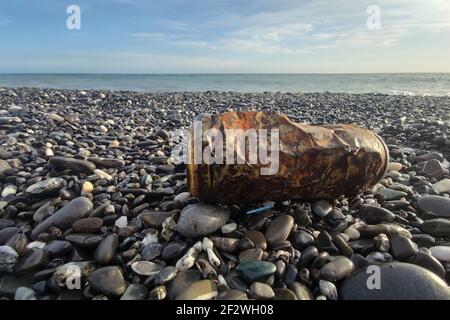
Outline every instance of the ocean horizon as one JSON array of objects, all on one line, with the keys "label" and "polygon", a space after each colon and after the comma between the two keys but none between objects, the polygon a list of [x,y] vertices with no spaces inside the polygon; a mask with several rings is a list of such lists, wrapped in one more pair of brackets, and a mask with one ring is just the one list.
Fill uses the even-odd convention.
[{"label": "ocean horizon", "polygon": [[265,73],[243,74],[238,73],[164,74],[125,74],[103,73],[1,73],[0,78],[0,87],[30,87],[64,89],[98,90],[153,92],[219,91],[259,92],[332,92],[357,93],[374,93],[398,95],[437,96],[450,96],[450,73]]}]

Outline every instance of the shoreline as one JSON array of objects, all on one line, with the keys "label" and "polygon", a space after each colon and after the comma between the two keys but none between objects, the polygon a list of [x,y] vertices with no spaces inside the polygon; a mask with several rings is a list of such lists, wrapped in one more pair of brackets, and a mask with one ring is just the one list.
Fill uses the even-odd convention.
[{"label": "shoreline", "polygon": [[[449,170],[450,148],[450,96],[407,96],[380,94],[312,93],[249,93],[210,91],[203,92],[151,93],[99,90],[70,90],[0,87],[0,298],[21,300],[42,299],[130,299],[135,300],[188,299],[328,299],[448,299],[450,278],[450,179]],[[388,172],[376,187],[351,198],[340,197],[331,201],[291,201],[275,204],[273,208],[253,216],[246,215],[248,207],[238,205],[225,209],[200,203],[188,193],[185,165],[175,165],[169,154],[175,144],[177,130],[187,127],[200,113],[224,112],[230,110],[254,110],[284,113],[294,121],[314,124],[331,123],[354,123],[373,130],[384,139],[389,150],[391,163]],[[379,290],[369,290],[358,272],[374,265],[380,267],[382,284]],[[222,212],[220,224],[209,215],[211,207]],[[74,265],[83,276],[73,283],[69,281]],[[191,216],[193,226],[179,217],[183,214]],[[412,283],[417,285],[416,290],[403,290]]]},{"label": "shoreline", "polygon": [[364,92],[322,91],[257,91],[221,90],[197,90],[175,91],[150,91],[128,90],[106,89],[74,88],[60,88],[50,87],[28,86],[4,86],[0,85],[0,91],[15,90],[36,90],[53,91],[76,92],[82,91],[87,92],[98,92],[123,93],[156,95],[161,94],[201,94],[210,93],[225,94],[229,93],[233,94],[252,95],[264,95],[268,94],[277,95],[343,95],[358,96],[362,95],[373,96],[382,96],[422,98],[450,98],[450,93],[446,95],[439,95],[406,93],[400,94],[394,93],[372,92]]}]

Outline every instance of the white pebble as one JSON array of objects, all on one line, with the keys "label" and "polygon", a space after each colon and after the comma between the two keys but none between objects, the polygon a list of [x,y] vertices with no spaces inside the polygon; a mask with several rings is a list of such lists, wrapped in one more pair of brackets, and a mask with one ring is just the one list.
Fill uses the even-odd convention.
[{"label": "white pebble", "polygon": [[201,252],[203,249],[202,243],[203,242],[200,241],[196,242],[193,246],[193,247],[197,252]]},{"label": "white pebble", "polygon": [[202,248],[205,252],[208,249],[212,249],[213,247],[213,243],[209,238],[205,237],[204,236],[202,243]]},{"label": "white pebble", "polygon": [[94,172],[96,174],[101,178],[106,180],[109,181],[113,179],[113,177],[105,172],[99,169],[95,169]]},{"label": "white pebble", "polygon": [[46,244],[46,243],[39,241],[34,241],[30,243],[27,246],[28,249],[35,248],[40,248],[42,249]]},{"label": "white pebble", "polygon": [[49,157],[54,156],[54,153],[51,148],[46,148],[45,153],[45,155]]},{"label": "white pebble", "polygon": [[151,244],[158,243],[158,231],[156,231],[152,233],[147,233],[143,240],[142,241],[143,246],[146,246]]},{"label": "white pebble", "polygon": [[223,275],[221,274],[219,274],[217,278],[220,287],[228,288],[228,285]]},{"label": "white pebble", "polygon": [[220,266],[220,261],[214,252],[212,248],[207,248],[206,250],[208,257],[208,259],[212,266],[216,268]]},{"label": "white pebble", "polygon": [[435,191],[439,193],[443,193],[450,192],[450,179],[446,178],[435,183],[432,187]]},{"label": "white pebble", "polygon": [[194,266],[197,256],[198,258],[198,252],[194,249],[192,248],[188,250],[188,251],[184,256],[177,261],[176,266],[177,271],[185,271],[189,269]]},{"label": "white pebble", "polygon": [[227,234],[236,230],[237,226],[237,224],[235,223],[228,223],[230,224],[226,224],[221,227],[221,231],[223,234]]},{"label": "white pebble", "polygon": [[191,196],[190,192],[183,192],[178,194],[174,197],[174,201],[178,201],[183,202],[187,200],[187,199],[191,197]]},{"label": "white pebble", "polygon": [[7,185],[3,190],[1,194],[2,197],[4,198],[10,195],[13,195],[17,193],[17,187],[14,185]]},{"label": "white pebble", "polygon": [[115,221],[115,226],[119,228],[123,228],[127,226],[128,224],[128,220],[126,216],[122,216]]}]

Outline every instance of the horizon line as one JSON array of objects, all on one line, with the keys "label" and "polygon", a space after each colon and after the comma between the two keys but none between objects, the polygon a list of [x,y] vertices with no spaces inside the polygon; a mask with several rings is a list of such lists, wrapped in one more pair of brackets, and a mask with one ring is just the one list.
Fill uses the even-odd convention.
[{"label": "horizon line", "polygon": [[211,72],[189,73],[147,73],[107,72],[38,72],[0,72],[0,75],[50,75],[48,74],[57,75],[347,75],[370,74],[378,75],[385,74],[450,74],[450,72],[261,72],[239,73],[230,72],[218,73]]}]

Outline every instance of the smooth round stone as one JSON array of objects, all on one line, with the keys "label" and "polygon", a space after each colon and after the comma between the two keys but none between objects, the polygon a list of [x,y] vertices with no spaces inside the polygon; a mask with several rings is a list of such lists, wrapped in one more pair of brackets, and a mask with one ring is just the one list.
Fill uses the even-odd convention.
[{"label": "smooth round stone", "polygon": [[104,238],[100,235],[86,234],[70,234],[65,237],[65,239],[74,245],[83,248],[92,249],[97,247],[103,239]]},{"label": "smooth round stone", "polygon": [[46,197],[46,196],[57,195],[60,189],[64,188],[67,184],[67,183],[64,179],[60,178],[49,178],[51,179],[44,180],[31,185],[24,191],[32,196],[34,196],[42,198]]},{"label": "smooth round stone", "polygon": [[159,272],[155,280],[155,283],[158,284],[165,284],[169,282],[174,279],[177,274],[177,270],[176,267],[172,266],[167,266],[169,267],[166,267]]},{"label": "smooth round stone", "polygon": [[108,266],[95,270],[92,274],[89,280],[94,290],[107,296],[120,296],[125,292],[126,288],[125,281],[122,272],[120,268],[116,266]]},{"label": "smooth round stone", "polygon": [[12,269],[19,259],[19,255],[18,254],[12,247],[5,245],[4,246],[0,246],[0,272],[8,271],[8,270]]},{"label": "smooth round stone", "polygon": [[317,257],[315,257],[311,265],[311,268],[314,269],[319,269],[323,267],[326,264],[330,262],[330,256],[328,252],[324,251],[322,252],[320,252]]},{"label": "smooth round stone", "polygon": [[31,234],[31,237],[34,241],[40,233],[47,232],[50,227],[55,226],[63,230],[65,230],[72,226],[74,222],[87,216],[87,215],[93,207],[93,203],[88,198],[84,197],[79,197],[74,199],[62,208],[50,216],[35,227]]},{"label": "smooth round stone", "polygon": [[418,163],[435,159],[441,162],[444,160],[444,159],[441,153],[435,152],[429,152],[431,153],[426,153],[422,155],[416,157],[414,160],[415,163]]},{"label": "smooth round stone", "polygon": [[192,284],[196,283],[202,279],[202,274],[198,270],[193,269],[185,271],[179,272],[176,276],[167,286],[168,295],[169,299],[173,299]]},{"label": "smooth round stone", "polygon": [[18,253],[21,255],[25,252],[29,243],[28,244],[28,239],[26,235],[22,233],[19,233],[10,238],[11,239],[5,244],[13,248]]},{"label": "smooth round stone", "polygon": [[220,229],[228,220],[230,216],[230,210],[214,205],[202,203],[198,203],[196,204],[188,205],[181,211],[177,226],[177,230],[182,236],[194,238],[208,235],[213,233]]},{"label": "smooth round stone", "polygon": [[275,294],[272,288],[268,285],[264,283],[259,282],[255,282],[250,285],[249,292],[249,296],[255,299],[260,300],[265,300],[274,298]]},{"label": "smooth round stone", "polygon": [[295,238],[294,243],[295,248],[302,250],[314,244],[315,240],[314,235],[309,232],[305,230],[300,229],[296,234]]},{"label": "smooth round stone", "polygon": [[441,278],[445,279],[445,270],[442,264],[435,257],[428,254],[422,252],[418,252],[414,257],[411,262],[416,265],[420,266],[429,270],[437,275]]},{"label": "smooth round stone", "polygon": [[14,221],[9,219],[2,219],[4,218],[0,219],[0,230],[1,230],[7,227],[12,227],[14,225]]},{"label": "smooth round stone", "polygon": [[427,196],[423,196],[418,198],[417,204],[419,208],[423,211],[427,212],[431,212],[436,215],[440,217],[444,217],[445,218],[450,217],[450,198],[440,196],[432,195]]},{"label": "smooth round stone", "polygon": [[107,265],[113,258],[115,254],[117,246],[118,246],[118,238],[117,234],[113,233],[112,233],[103,238],[103,239],[98,246],[95,251],[94,254],[95,261],[100,265]]},{"label": "smooth round stone", "polygon": [[160,256],[162,249],[162,245],[158,243],[154,243],[143,247],[141,253],[142,259],[145,260],[150,261]]},{"label": "smooth round stone", "polygon": [[438,260],[443,262],[450,263],[450,246],[435,246],[428,249],[430,250],[430,251],[433,257],[434,257]]},{"label": "smooth round stone", "polygon": [[295,282],[289,286],[289,289],[293,292],[295,293],[297,299],[300,300],[313,300],[314,298],[313,294],[312,293],[308,287],[302,283],[298,282]]},{"label": "smooth round stone", "polygon": [[319,280],[319,287],[320,293],[328,299],[331,300],[337,300],[338,298],[338,292],[336,287],[335,284],[329,281],[323,280]]},{"label": "smooth round stone", "polygon": [[288,289],[284,288],[274,288],[273,291],[275,295],[273,299],[276,300],[298,300],[294,292]]},{"label": "smooth round stone", "polygon": [[140,284],[133,283],[128,286],[126,290],[121,297],[120,300],[146,300],[148,293],[148,289],[144,286]]},{"label": "smooth round stone", "polygon": [[286,241],[294,225],[294,220],[292,216],[288,215],[281,215],[272,220],[269,225],[265,233],[265,237],[269,245],[269,246]]},{"label": "smooth round stone", "polygon": [[183,192],[178,194],[174,197],[174,201],[184,202],[184,201],[188,200],[191,196],[190,192]]},{"label": "smooth round stone", "polygon": [[376,206],[370,205],[363,205],[360,209],[360,217],[368,224],[377,224],[385,222],[391,222],[395,219],[395,215],[390,211],[384,208]]},{"label": "smooth round stone", "polygon": [[286,267],[284,275],[284,282],[288,285],[292,284],[296,280],[298,276],[298,272],[296,267],[295,266],[291,264]]},{"label": "smooth round stone", "polygon": [[321,200],[314,202],[311,207],[313,212],[318,216],[322,218],[324,218],[331,212],[333,208],[331,204],[328,201],[324,200]]},{"label": "smooth round stone", "polygon": [[252,241],[255,247],[255,248],[259,248],[263,250],[266,250],[267,248],[267,242],[265,237],[261,232],[254,230],[250,230],[245,233],[245,236]]},{"label": "smooth round stone", "polygon": [[417,250],[412,241],[409,239],[405,237],[401,236],[398,236],[391,239],[391,250],[394,258],[398,259],[399,260],[405,260],[411,257],[415,254]]},{"label": "smooth round stone", "polygon": [[437,219],[432,219],[424,221],[424,222],[420,227],[421,231],[432,236],[438,237],[449,236],[450,236],[450,220],[439,218]]},{"label": "smooth round stone", "polygon": [[177,295],[175,300],[210,300],[215,298],[218,294],[217,290],[217,286],[215,282],[211,280],[202,280],[192,284],[184,290]]},{"label": "smooth round stone", "polygon": [[161,256],[162,259],[166,261],[168,260],[177,259],[181,257],[184,253],[187,247],[187,243],[179,241],[175,242],[172,242],[166,245],[162,251]]},{"label": "smooth round stone", "polygon": [[420,247],[424,247],[428,248],[434,246],[436,242],[435,238],[430,235],[426,234],[413,234],[412,240]]},{"label": "smooth round stone", "polygon": [[409,238],[413,238],[412,237],[411,233],[404,228],[398,225],[391,223],[381,223],[383,224],[370,225],[366,224],[354,225],[354,228],[360,232],[361,238],[372,238],[382,233],[386,234],[390,238],[400,235],[405,236]]},{"label": "smooth round stone", "polygon": [[352,255],[353,254],[353,250],[348,244],[345,240],[344,237],[347,235],[343,234],[337,234],[332,236],[333,241],[339,250],[339,252],[343,255],[348,257]]},{"label": "smooth round stone", "polygon": [[210,239],[218,250],[222,252],[231,253],[237,251],[239,244],[239,239],[230,238],[218,237],[211,237]]},{"label": "smooth round stone", "polygon": [[299,268],[309,267],[313,261],[319,254],[318,250],[317,248],[313,246],[309,246],[303,251],[300,257],[298,267],[299,265]]},{"label": "smooth round stone", "polygon": [[245,261],[260,260],[262,259],[263,251],[262,249],[258,248],[254,248],[252,249],[248,249],[243,251],[239,253],[239,261],[241,262]]},{"label": "smooth round stone", "polygon": [[407,196],[408,194],[405,192],[388,188],[383,187],[378,190],[377,195],[381,197],[383,201],[397,200]]},{"label": "smooth round stone", "polygon": [[349,259],[345,257],[339,257],[334,260],[326,264],[320,269],[320,273],[323,278],[329,281],[334,282],[338,281],[344,278],[352,273],[355,269],[353,262]]},{"label": "smooth round stone", "polygon": [[350,240],[356,240],[360,238],[360,232],[356,229],[352,227],[348,227],[348,228],[344,230],[344,233],[348,236]]},{"label": "smooth round stone", "polygon": [[248,299],[247,295],[243,292],[239,290],[233,289],[228,289],[230,290],[225,290],[220,292],[216,298],[218,300],[248,300]]},{"label": "smooth round stone", "polygon": [[240,279],[247,283],[252,283],[259,280],[263,280],[276,272],[276,267],[273,263],[264,261],[245,261],[240,263],[236,269]]},{"label": "smooth round stone", "polygon": [[161,268],[162,267],[158,264],[148,261],[136,261],[131,264],[131,267],[136,274],[143,276],[149,276],[156,275],[160,272]]},{"label": "smooth round stone", "polygon": [[95,164],[89,161],[72,158],[60,157],[51,157],[48,162],[51,165],[60,171],[69,169],[77,173],[82,173],[89,174],[93,173],[96,168]]},{"label": "smooth round stone", "polygon": [[155,212],[157,211],[149,213],[142,214],[141,219],[148,225],[155,228],[160,228],[165,220],[170,217],[173,213],[171,212]]},{"label": "smooth round stone", "polygon": [[53,240],[46,244],[43,248],[43,250],[47,251],[50,255],[51,258],[60,258],[64,257],[70,253],[71,251],[72,253],[73,248],[70,242],[61,240]]},{"label": "smooth round stone", "polygon": [[320,252],[325,251],[331,254],[337,254],[338,250],[334,243],[333,244],[332,238],[330,234],[324,230],[319,233],[319,234],[316,240],[316,245]]},{"label": "smooth round stone", "polygon": [[241,238],[238,243],[238,249],[239,251],[243,251],[249,249],[254,248],[255,246],[253,242],[253,241],[246,237],[242,238]]},{"label": "smooth round stone", "polygon": [[6,227],[0,230],[0,245],[4,245],[15,235],[19,233],[20,229],[20,228],[10,226],[12,227]]},{"label": "smooth round stone", "polygon": [[[2,175],[7,171],[11,169],[11,168],[10,164],[6,161],[2,159],[0,159],[0,175]],[[0,123],[1,125],[1,121]]]},{"label": "smooth round stone", "polygon": [[36,292],[33,290],[29,288],[25,287],[18,287],[15,293],[14,300],[37,300]]},{"label": "smooth round stone", "polygon": [[450,300],[450,289],[444,281],[432,272],[424,268],[412,264],[396,262],[379,265],[379,289],[373,288],[369,288],[367,284],[377,285],[376,281],[373,281],[375,272],[364,269],[345,279],[342,284],[339,291],[341,298],[345,300]]},{"label": "smooth round stone", "polygon": [[95,217],[87,217],[89,218],[84,218],[77,221],[73,223],[73,227],[77,232],[82,233],[96,233],[100,230],[103,225],[103,221],[101,218]]},{"label": "smooth round stone", "polygon": [[151,290],[149,294],[149,300],[162,300],[166,298],[167,294],[167,290],[165,286],[158,286]]},{"label": "smooth round stone", "polygon": [[49,256],[48,252],[42,249],[38,248],[32,248],[27,250],[17,263],[13,272],[17,275],[23,275],[31,273],[36,271],[42,268],[47,264],[49,260]]}]

